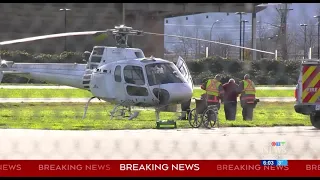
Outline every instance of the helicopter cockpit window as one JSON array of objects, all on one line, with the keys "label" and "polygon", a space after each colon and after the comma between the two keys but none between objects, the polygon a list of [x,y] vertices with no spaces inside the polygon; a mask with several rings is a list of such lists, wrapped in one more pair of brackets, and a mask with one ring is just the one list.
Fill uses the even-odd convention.
[{"label": "helicopter cockpit window", "polygon": [[93,53],[93,55],[97,55],[102,56],[105,48],[94,48]]},{"label": "helicopter cockpit window", "polygon": [[137,51],[139,52],[135,52],[136,57],[139,58],[144,58],[144,56],[141,52]]},{"label": "helicopter cockpit window", "polygon": [[124,69],[124,76],[126,83],[128,83],[138,85],[144,85],[145,83],[144,74],[143,76],[143,71],[142,67],[136,66],[127,65]]},{"label": "helicopter cockpit window", "polygon": [[116,82],[121,82],[121,66],[117,65],[119,66],[116,66],[114,73],[114,77]]},{"label": "helicopter cockpit window", "polygon": [[100,63],[102,58],[102,56],[92,56],[91,59],[91,63]]},{"label": "helicopter cockpit window", "polygon": [[155,63],[147,65],[146,66],[146,71],[149,85],[151,86],[161,84],[178,83],[182,83],[186,82],[185,80],[177,68],[173,63]]}]

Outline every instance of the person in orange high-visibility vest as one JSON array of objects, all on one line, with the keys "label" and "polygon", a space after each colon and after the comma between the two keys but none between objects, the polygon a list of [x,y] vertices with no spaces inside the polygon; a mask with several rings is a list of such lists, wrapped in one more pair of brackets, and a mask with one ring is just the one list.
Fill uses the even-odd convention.
[{"label": "person in orange high-visibility vest", "polygon": [[223,98],[224,92],[222,85],[220,81],[221,81],[221,77],[220,75],[216,75],[214,79],[209,79],[202,84],[201,89],[205,90],[206,92],[207,93],[202,95],[207,99],[208,105],[216,105],[220,110],[220,99],[222,103],[223,102]]},{"label": "person in orange high-visibility vest", "polygon": [[254,81],[250,80],[250,77],[247,73],[244,77],[244,80],[240,82],[238,92],[240,94],[240,99],[241,107],[243,108],[242,111],[243,120],[252,120],[253,118],[253,109],[255,108],[256,104],[258,101],[256,100],[255,93],[256,93]]}]

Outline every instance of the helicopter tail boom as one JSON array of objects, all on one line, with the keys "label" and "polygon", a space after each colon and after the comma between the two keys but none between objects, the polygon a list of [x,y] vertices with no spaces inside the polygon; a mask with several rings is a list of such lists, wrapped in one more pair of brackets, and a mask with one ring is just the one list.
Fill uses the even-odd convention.
[{"label": "helicopter tail boom", "polygon": [[15,75],[20,77],[24,77],[49,83],[59,84],[63,85],[70,86],[77,88],[85,89],[83,85],[83,76],[85,72],[86,64],[59,63],[17,63],[9,67],[0,67],[0,78],[2,79],[4,74],[8,74]]}]

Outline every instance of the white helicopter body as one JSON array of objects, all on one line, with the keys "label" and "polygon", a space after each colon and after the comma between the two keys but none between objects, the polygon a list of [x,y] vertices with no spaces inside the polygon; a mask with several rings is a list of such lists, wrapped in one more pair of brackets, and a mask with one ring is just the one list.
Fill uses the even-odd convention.
[{"label": "white helicopter body", "polygon": [[[142,59],[129,60],[125,60],[114,62],[100,66],[100,67],[93,71],[92,78],[90,82],[90,91],[99,98],[108,101],[114,101],[117,103],[123,103],[127,106],[137,106],[146,107],[155,106],[159,104],[165,105],[168,104],[177,104],[182,103],[192,97],[192,85],[188,83],[175,65],[171,62],[157,58],[140,58]],[[165,68],[160,78],[154,77],[159,75],[152,74],[152,70],[156,65],[160,65]],[[133,82],[130,77],[130,73],[135,73],[136,78]],[[163,97],[157,98],[159,94]]]},{"label": "white helicopter body", "polygon": [[[98,98],[116,104],[115,108],[111,113],[111,119],[117,111],[118,107],[122,106],[128,109],[131,116],[129,119],[135,118],[138,114],[132,116],[131,111],[131,106],[152,107],[156,108],[156,120],[159,121],[159,113],[171,105],[182,104],[186,112],[186,107],[190,106],[193,89],[193,85],[192,78],[185,61],[180,57],[175,65],[169,61],[154,57],[146,58],[142,50],[135,48],[128,48],[127,41],[129,35],[139,36],[143,34],[183,38],[213,43],[271,54],[276,54],[270,52],[218,42],[195,38],[173,35],[162,34],[132,30],[132,28],[123,25],[103,31],[73,32],[47,35],[0,42],[0,46],[44,39],[70,36],[91,35],[106,33],[112,34],[116,41],[116,47],[99,46],[95,46],[91,52],[84,52],[86,64],[68,63],[18,63],[2,60],[0,68],[0,83],[4,74],[14,74],[50,83],[64,85],[87,90],[91,92],[93,97],[89,99],[85,109],[84,118],[91,99]],[[123,118],[123,109],[120,110]]]},{"label": "white helicopter body", "polygon": [[[0,77],[2,80],[3,74],[14,74],[32,79],[43,81],[49,83],[69,86],[90,91],[94,97],[89,99],[87,106],[92,98],[98,98],[117,105],[114,110],[115,112],[119,106],[128,107],[130,112],[132,106],[147,107],[154,107],[158,108],[165,107],[170,105],[183,103],[191,99],[193,91],[193,84],[191,75],[184,60],[180,57],[177,63],[180,65],[180,69],[169,61],[154,57],[146,58],[142,50],[135,48],[112,47],[102,46],[95,46],[91,52],[85,52],[85,60],[88,64],[66,63],[16,63],[3,60],[1,64],[0,72],[2,76]],[[162,68],[162,72],[156,74],[155,67]],[[179,71],[183,69],[182,73]]]}]

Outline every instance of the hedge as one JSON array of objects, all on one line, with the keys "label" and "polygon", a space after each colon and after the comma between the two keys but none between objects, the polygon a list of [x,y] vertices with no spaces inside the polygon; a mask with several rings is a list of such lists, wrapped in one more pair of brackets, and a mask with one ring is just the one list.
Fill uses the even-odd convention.
[{"label": "hedge", "polygon": [[207,78],[215,76],[217,74],[223,75],[222,83],[226,82],[229,78],[233,78],[237,81],[241,80],[245,74],[250,74],[252,80],[254,80],[256,84],[263,85],[292,85],[296,84],[298,79],[300,66],[301,61],[293,60],[283,60],[279,61],[275,60],[269,60],[245,61],[233,60],[229,59],[225,59],[218,57],[208,57],[210,58],[200,59],[196,60],[187,62],[190,71],[196,84],[200,83]]},{"label": "hedge", "polygon": [[0,51],[1,58],[10,61],[25,63],[76,63],[83,63],[83,57],[84,59],[83,53],[77,52],[63,52],[60,54],[31,54],[25,51],[9,51],[4,50]]},{"label": "hedge", "polygon": [[[246,73],[251,74],[251,79],[255,81],[256,84],[265,85],[294,85],[297,81],[299,73],[300,61],[292,60],[283,60],[279,61],[273,60],[241,61],[237,60],[225,59],[218,57],[210,57],[208,58],[199,59],[187,62],[190,71],[193,77],[195,84],[199,84],[207,78],[215,76],[217,74],[222,74],[223,76],[222,82],[226,82],[231,77],[237,81],[241,80]],[[0,51],[1,58],[9,61],[29,63],[83,63],[83,53],[75,52],[64,52],[60,54],[33,54],[23,51]],[[11,76],[5,76],[2,82],[5,83],[24,83],[28,81],[24,78],[20,78]]]}]

